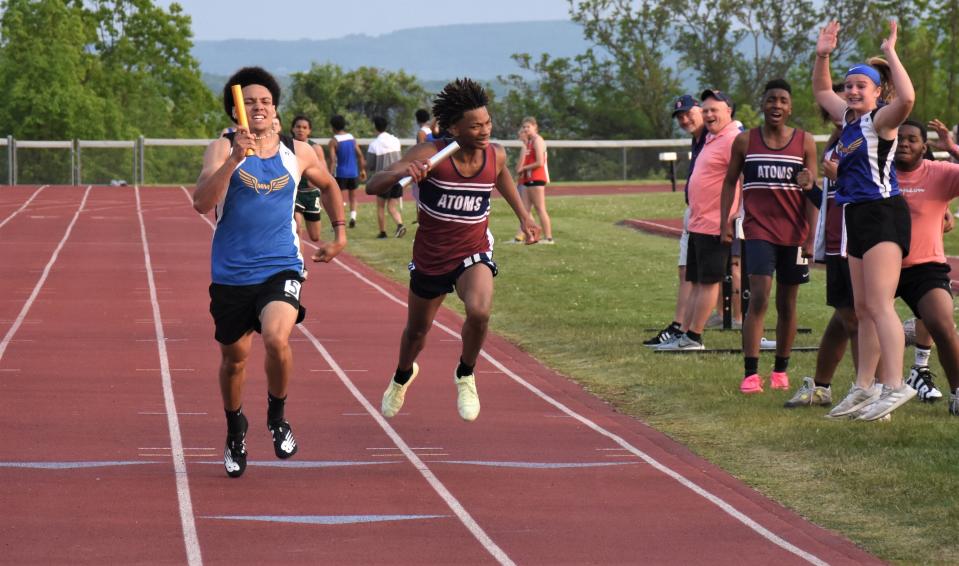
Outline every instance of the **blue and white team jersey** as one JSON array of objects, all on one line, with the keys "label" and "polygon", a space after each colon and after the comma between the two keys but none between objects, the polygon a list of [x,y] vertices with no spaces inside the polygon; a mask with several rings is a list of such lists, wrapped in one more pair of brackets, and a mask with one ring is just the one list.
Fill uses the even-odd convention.
[{"label": "blue and white team jersey", "polygon": [[898,196],[900,192],[893,163],[894,156],[897,145],[897,139],[885,140],[879,137],[873,122],[877,109],[845,125],[835,150],[839,156],[838,185],[835,201],[840,204],[868,202]]},{"label": "blue and white team jersey", "polygon": [[338,134],[333,137],[337,140],[336,153],[336,166],[335,177],[340,178],[355,178],[359,176],[356,157],[356,142],[352,134],[347,133],[345,134]]},{"label": "blue and white team jersey", "polygon": [[281,142],[278,151],[273,157],[262,159],[256,156],[247,156],[232,173],[226,195],[216,207],[216,225],[212,245],[212,281],[219,284],[232,285],[250,285],[262,283],[274,274],[288,270],[301,272],[304,266],[294,216],[296,189],[300,179],[299,165],[292,147],[292,141],[287,138]]}]

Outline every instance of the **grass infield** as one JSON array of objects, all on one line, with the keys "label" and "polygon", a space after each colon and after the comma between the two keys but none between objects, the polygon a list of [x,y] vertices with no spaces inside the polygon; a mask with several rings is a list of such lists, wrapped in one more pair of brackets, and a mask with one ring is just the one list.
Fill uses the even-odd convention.
[{"label": "grass infield", "polygon": [[[932,406],[913,401],[895,412],[890,423],[835,422],[824,419],[825,408],[787,410],[781,407],[805,375],[813,375],[816,353],[793,353],[790,366],[792,392],[772,391],[748,398],[737,392],[743,365],[739,354],[681,355],[666,356],[648,351],[641,343],[650,334],[642,329],[663,326],[672,319],[676,287],[676,241],[615,225],[625,218],[675,218],[682,215],[682,192],[586,197],[554,197],[548,200],[556,246],[503,245],[515,234],[516,221],[504,200],[495,199],[490,228],[498,241],[495,258],[502,271],[496,281],[492,329],[622,411],[647,422],[760,491],[820,525],[839,532],[886,561],[903,564],[956,564],[959,546],[955,531],[959,518],[959,418],[949,416],[946,400]],[[389,277],[406,282],[412,232],[402,239],[377,240],[372,205],[360,209],[360,224],[349,232],[349,251]],[[815,346],[832,311],[825,305],[824,270],[816,269],[800,293],[799,324],[814,331],[797,337],[796,345]],[[852,384],[852,366],[848,355],[837,373],[832,395],[837,403]],[[738,348],[739,333],[706,332],[706,347]],[[768,379],[774,354],[762,353],[760,371]],[[945,396],[947,385],[937,359],[931,365]],[[947,253],[959,253],[959,233],[953,233],[947,243]],[[452,295],[445,305],[462,313],[461,303]],[[403,215],[410,221],[414,210],[409,198]],[[766,327],[774,326],[774,309],[767,313]],[[907,370],[912,361],[913,348],[906,349]]]}]

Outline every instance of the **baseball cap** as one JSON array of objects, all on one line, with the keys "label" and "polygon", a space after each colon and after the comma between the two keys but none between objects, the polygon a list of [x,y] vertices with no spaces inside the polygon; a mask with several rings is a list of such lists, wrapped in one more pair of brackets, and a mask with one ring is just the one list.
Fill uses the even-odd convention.
[{"label": "baseball cap", "polygon": [[724,102],[732,108],[734,105],[733,101],[726,94],[719,90],[713,89],[707,89],[702,92],[700,99],[705,101],[708,98],[713,98],[720,101]]},{"label": "baseball cap", "polygon": [[677,113],[689,111],[691,108],[700,106],[700,103],[692,96],[688,94],[685,94],[676,99],[673,105],[672,115],[674,118]]}]

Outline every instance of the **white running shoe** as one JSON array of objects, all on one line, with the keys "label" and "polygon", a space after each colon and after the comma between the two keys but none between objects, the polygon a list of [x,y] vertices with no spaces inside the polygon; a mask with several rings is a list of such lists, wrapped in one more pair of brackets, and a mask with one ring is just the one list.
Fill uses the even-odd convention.
[{"label": "white running shoe", "polygon": [[855,384],[853,384],[846,397],[825,416],[831,418],[835,418],[851,416],[860,409],[878,400],[882,392],[881,385],[875,384],[871,387],[867,389],[862,388]]},{"label": "white running shoe", "polygon": [[706,350],[703,344],[690,338],[685,333],[678,336],[674,339],[659,345],[655,349],[659,351],[697,351]]},{"label": "white running shoe", "polygon": [[478,417],[480,410],[480,403],[476,387],[474,375],[458,377],[454,373],[454,378],[457,388],[457,406],[459,414],[464,421],[473,421]]},{"label": "white running shoe", "polygon": [[863,409],[858,416],[858,420],[871,421],[876,420],[888,415],[894,410],[917,395],[917,391],[903,382],[899,388],[892,388],[883,384],[881,394],[878,400]]},{"label": "white running shoe", "polygon": [[404,384],[396,383],[391,377],[390,383],[383,395],[381,406],[381,412],[384,417],[391,418],[399,413],[405,401],[405,396],[406,392],[418,373],[418,365],[414,361],[412,369],[413,372],[409,380]]}]

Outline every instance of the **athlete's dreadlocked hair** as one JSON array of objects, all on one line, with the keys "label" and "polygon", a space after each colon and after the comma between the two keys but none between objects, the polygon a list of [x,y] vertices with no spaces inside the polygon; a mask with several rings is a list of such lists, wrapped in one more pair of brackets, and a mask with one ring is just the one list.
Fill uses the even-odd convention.
[{"label": "athlete's dreadlocked hair", "polygon": [[433,115],[437,118],[440,128],[447,129],[460,119],[468,111],[488,105],[488,95],[481,86],[469,78],[462,78],[447,84],[434,100],[432,111]]}]

